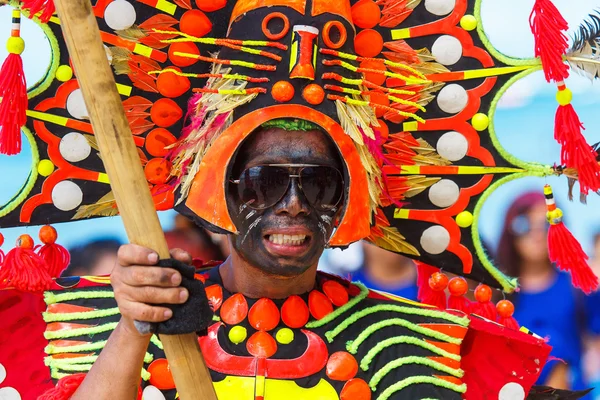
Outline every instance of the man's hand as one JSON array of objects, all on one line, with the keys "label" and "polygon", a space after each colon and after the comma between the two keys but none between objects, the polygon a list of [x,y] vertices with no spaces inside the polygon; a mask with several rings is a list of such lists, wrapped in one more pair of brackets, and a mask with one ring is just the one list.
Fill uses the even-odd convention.
[{"label": "man's hand", "polygon": [[[185,302],[189,295],[187,290],[180,286],[182,279],[181,274],[174,269],[157,267],[158,254],[152,250],[137,245],[127,244],[119,248],[117,264],[111,273],[111,283],[114,289],[115,298],[122,316],[122,325],[130,333],[141,335],[134,326],[133,321],[160,322],[168,320],[172,315],[172,311],[165,307],[156,306],[156,304],[180,304]],[[188,253],[179,249],[173,249],[170,256],[184,263],[191,264],[192,260]]]}]

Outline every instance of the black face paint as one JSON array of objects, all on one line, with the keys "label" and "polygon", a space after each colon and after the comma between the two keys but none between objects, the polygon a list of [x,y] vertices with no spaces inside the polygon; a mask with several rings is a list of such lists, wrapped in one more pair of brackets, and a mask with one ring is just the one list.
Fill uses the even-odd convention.
[{"label": "black face paint", "polygon": [[[336,209],[329,211],[320,211],[310,205],[298,185],[298,179],[292,179],[285,195],[276,205],[263,210],[254,210],[241,202],[235,188],[229,187],[227,199],[229,210],[240,233],[232,237],[233,247],[246,261],[270,274],[285,276],[294,276],[302,273],[317,263],[333,231],[336,214],[342,203]],[[244,169],[252,166],[270,164],[301,164],[305,163],[332,166],[342,171],[341,159],[333,144],[324,133],[317,131],[304,132],[300,131],[289,132],[278,128],[273,128],[253,134],[241,148],[238,156],[235,161],[232,175],[236,176]]]}]

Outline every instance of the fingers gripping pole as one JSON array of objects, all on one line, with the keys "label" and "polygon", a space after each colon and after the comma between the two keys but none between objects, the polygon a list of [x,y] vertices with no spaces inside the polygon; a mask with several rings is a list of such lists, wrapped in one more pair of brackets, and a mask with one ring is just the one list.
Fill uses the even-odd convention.
[{"label": "fingers gripping pole", "polygon": [[[101,39],[96,19],[89,0],[54,0],[64,35],[90,117],[103,160],[128,237],[131,242],[154,249],[161,258],[170,258],[169,252],[154,206],[131,133]],[[205,400],[217,400],[208,369],[204,363],[195,333],[190,335],[161,336],[164,347],[180,398],[184,400],[200,399]]]}]

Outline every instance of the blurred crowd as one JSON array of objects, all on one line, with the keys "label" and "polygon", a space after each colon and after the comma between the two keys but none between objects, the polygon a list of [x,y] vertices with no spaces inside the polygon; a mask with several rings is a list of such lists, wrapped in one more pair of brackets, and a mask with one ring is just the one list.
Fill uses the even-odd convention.
[{"label": "blurred crowd", "polygon": [[[549,339],[553,348],[551,360],[543,370],[538,383],[560,388],[582,389],[592,387],[599,387],[586,400],[600,400],[600,292],[587,296],[572,287],[570,276],[558,270],[548,259],[546,208],[543,194],[537,193],[526,193],[517,198],[509,208],[506,214],[499,242],[486,247],[490,256],[504,273],[519,278],[520,291],[507,297],[515,304],[515,317],[520,324],[541,336]],[[413,300],[417,298],[416,269],[413,261],[403,256],[386,251],[365,242],[359,242],[344,250],[327,249],[320,260],[319,269],[356,281],[360,281],[370,288],[391,293]],[[229,254],[227,237],[210,233],[181,216],[177,216],[172,230],[165,233],[170,248],[182,248],[190,253],[198,265],[208,262],[224,260]],[[110,275],[121,242],[112,239],[103,239],[71,250],[72,263],[62,275]],[[593,252],[590,256],[590,265],[600,277],[600,230],[595,234]],[[502,295],[497,293],[497,300],[502,299]],[[471,282],[473,289],[477,283]]]}]

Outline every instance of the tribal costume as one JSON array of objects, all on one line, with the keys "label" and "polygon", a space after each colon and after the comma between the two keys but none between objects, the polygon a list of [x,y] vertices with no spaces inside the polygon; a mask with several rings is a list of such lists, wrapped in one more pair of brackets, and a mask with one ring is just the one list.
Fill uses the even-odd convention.
[{"label": "tribal costume", "polygon": [[[93,6],[157,209],[175,208],[216,232],[240,234],[226,203],[236,153],[246,138],[258,128],[273,126],[290,130],[322,130],[333,140],[344,164],[343,208],[328,246],[343,247],[365,238],[381,247],[414,258],[419,264],[420,299],[433,306],[410,302],[321,274],[313,291],[283,300],[251,299],[225,290],[216,269],[199,272],[215,315],[214,323],[199,341],[220,399],[514,399],[554,397],[552,389],[532,389],[551,349],[542,338],[515,324],[510,302],[491,303],[491,288],[513,292],[518,283],[495,268],[484,252],[477,225],[483,201],[502,183],[524,176],[567,175],[571,187],[579,178],[582,196],[600,190],[600,170],[595,149],[585,143],[564,80],[568,75],[567,63],[588,72],[587,62],[598,56],[597,17],[581,31],[572,49],[567,50],[563,20],[549,0],[537,0],[531,22],[536,41],[536,59],[520,60],[505,56],[491,46],[480,17],[481,0],[334,0],[196,0],[195,5],[186,0],[98,0]],[[96,149],[93,133],[51,1],[16,2],[9,56],[0,75],[0,153],[19,152],[21,128],[33,151],[32,172],[20,193],[0,210],[0,226],[32,225],[117,214],[116,205]],[[107,277],[53,278],[68,264],[68,257],[49,227],[43,227],[40,248],[27,235],[7,255],[1,267],[0,318],[7,323],[0,332],[0,395],[30,399],[57,385],[47,398],[68,399],[96,358],[120,317]],[[494,128],[494,116],[500,96],[519,78],[541,69],[559,86],[556,137],[563,147],[561,164],[553,167],[519,161],[500,147]],[[586,257],[564,226],[550,189],[546,186],[552,260],[572,273],[574,283],[589,293],[598,283],[585,262]],[[25,91],[19,56],[23,48],[19,35],[20,12],[33,14],[53,46],[53,61],[45,78]],[[140,392],[148,400],[177,398],[159,339],[154,338],[143,363]],[[475,306],[466,301],[466,282],[460,278],[449,280],[439,269],[479,281]]]}]

